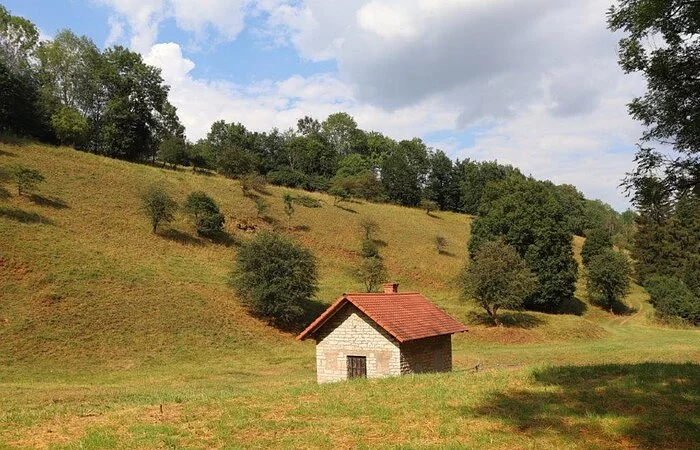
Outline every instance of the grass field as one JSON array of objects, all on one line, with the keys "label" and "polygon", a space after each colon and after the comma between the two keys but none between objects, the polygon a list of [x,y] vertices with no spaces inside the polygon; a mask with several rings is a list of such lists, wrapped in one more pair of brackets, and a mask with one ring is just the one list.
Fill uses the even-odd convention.
[{"label": "grass field", "polygon": [[[469,322],[470,332],[454,338],[454,373],[317,386],[313,343],[302,343],[248,316],[227,285],[237,245],[251,236],[236,229],[236,222],[255,223],[259,228],[286,227],[281,197],[286,190],[269,187],[270,223],[257,219],[253,202],[242,195],[239,183],[216,176],[136,165],[60,148],[23,144],[0,144],[0,170],[18,163],[41,170],[47,179],[33,197],[18,197],[10,181],[0,185],[0,448],[194,448],[281,447],[334,448],[361,447],[618,448],[694,448],[700,437],[700,331],[668,328],[654,322],[645,292],[636,285],[626,300],[633,312],[615,316],[587,303],[581,286],[577,292],[579,316],[513,313],[505,318],[507,326],[492,328],[479,324],[473,307],[459,302],[451,281],[465,260],[470,217],[444,212],[432,217],[419,210],[369,203],[346,203],[339,208],[324,194],[308,194],[322,201],[321,208],[296,207],[291,230],[284,230],[316,254],[321,272],[319,299],[326,304],[343,292],[361,288],[351,275],[358,258],[359,222],[368,217],[378,222],[389,272],[404,290],[420,290],[460,320]],[[200,239],[183,216],[156,237],[139,210],[139,193],[153,181],[165,185],[180,202],[192,190],[205,190],[222,206],[230,238],[218,243]],[[448,253],[439,255],[432,242],[438,232],[449,240]]]}]

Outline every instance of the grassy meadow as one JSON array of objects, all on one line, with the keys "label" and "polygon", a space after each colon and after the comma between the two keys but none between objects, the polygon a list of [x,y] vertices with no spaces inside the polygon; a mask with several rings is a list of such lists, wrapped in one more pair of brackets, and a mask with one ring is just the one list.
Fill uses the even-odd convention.
[{"label": "grassy meadow", "polygon": [[[395,447],[478,448],[694,448],[700,439],[700,331],[656,324],[645,290],[634,285],[626,300],[630,311],[615,316],[587,303],[583,285],[579,286],[576,303],[566,308],[578,314],[509,313],[502,328],[482,325],[475,307],[460,302],[452,281],[465,260],[471,217],[442,211],[431,216],[420,210],[363,202],[346,202],[335,207],[330,196],[272,187],[262,196],[269,205],[268,219],[258,219],[253,201],[243,196],[239,182],[217,176],[133,164],[61,148],[24,143],[1,143],[0,171],[18,163],[41,171],[47,179],[32,196],[19,197],[11,180],[0,181],[0,448],[181,448],[300,447],[304,448]],[[319,303],[329,303],[343,292],[362,289],[351,273],[359,259],[360,221],[376,220],[389,273],[402,290],[419,290],[470,327],[470,332],[454,337],[454,373],[316,385],[314,347],[249,316],[227,284],[238,245],[253,235],[236,229],[238,223],[254,224],[259,229],[279,228],[315,253],[320,271]],[[151,183],[162,183],[180,203],[191,191],[202,190],[216,199],[226,217],[228,237],[216,242],[198,237],[184,215],[154,236],[140,208],[140,193]],[[287,191],[319,199],[320,208],[297,206],[288,231],[281,197]],[[433,240],[438,233],[448,240],[447,252],[438,253]],[[575,238],[573,245],[578,254],[583,239]]]}]

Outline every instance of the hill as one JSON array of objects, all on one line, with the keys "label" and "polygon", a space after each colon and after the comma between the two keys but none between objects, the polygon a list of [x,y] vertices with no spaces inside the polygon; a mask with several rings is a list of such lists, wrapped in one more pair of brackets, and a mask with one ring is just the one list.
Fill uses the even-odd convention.
[{"label": "hill", "polygon": [[[25,143],[0,145],[0,170],[17,163],[40,170],[47,179],[33,197],[18,197],[8,180],[0,184],[0,408],[0,446],[110,448],[265,446],[340,447],[363,445],[542,447],[690,447],[698,438],[700,335],[696,330],[662,328],[649,319],[650,306],[642,289],[635,285],[627,301],[636,311],[626,316],[615,316],[587,304],[581,286],[577,292],[579,316],[527,313],[506,315],[506,327],[493,328],[480,325],[472,307],[459,302],[451,282],[465,260],[471,217],[444,211],[431,216],[420,210],[367,202],[336,205],[329,196],[273,187],[263,196],[270,207],[267,220],[258,219],[253,202],[242,194],[239,182],[215,175],[132,164],[67,149]],[[342,292],[362,288],[351,274],[359,258],[360,222],[365,219],[377,221],[389,272],[404,290],[419,290],[471,327],[469,333],[454,338],[456,373],[318,387],[314,380],[314,348],[249,316],[227,284],[238,244],[251,236],[235,227],[241,221],[263,229],[278,226],[316,254],[320,270],[319,302],[329,303]],[[229,238],[215,242],[198,237],[183,216],[157,236],[140,211],[140,193],[151,183],[162,183],[181,203],[190,191],[203,190],[216,199],[226,217]],[[297,207],[288,231],[281,197],[287,191],[319,200],[320,208]],[[448,250],[439,255],[433,243],[437,233],[447,238]],[[582,240],[577,238],[573,244],[578,254]]]}]

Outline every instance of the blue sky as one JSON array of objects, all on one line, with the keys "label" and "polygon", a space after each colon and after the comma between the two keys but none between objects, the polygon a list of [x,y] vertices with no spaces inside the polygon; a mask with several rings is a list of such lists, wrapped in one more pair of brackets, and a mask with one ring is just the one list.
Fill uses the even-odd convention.
[{"label": "blue sky", "polygon": [[417,136],[455,158],[487,159],[510,163],[537,177],[576,185],[589,197],[602,199],[620,210],[629,206],[618,186],[625,172],[633,168],[634,145],[642,129],[627,116],[626,103],[645,89],[641,78],[624,75],[616,64],[617,39],[605,26],[605,12],[612,0],[440,0],[107,0],[3,0],[3,4],[14,14],[29,18],[48,38],[64,27],[88,36],[99,46],[120,44],[142,53],[146,61],[161,68],[190,139],[203,137],[214,120],[236,121],[256,130],[292,127],[298,118],[308,114],[320,119],[341,110],[352,114],[363,129],[378,130],[398,139]]}]

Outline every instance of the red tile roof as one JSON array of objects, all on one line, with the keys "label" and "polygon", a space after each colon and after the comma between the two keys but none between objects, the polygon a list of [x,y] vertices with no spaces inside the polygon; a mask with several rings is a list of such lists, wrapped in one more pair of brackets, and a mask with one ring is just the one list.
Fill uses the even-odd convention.
[{"label": "red tile roof", "polygon": [[302,340],[313,336],[322,326],[328,320],[346,304],[352,304],[400,342],[404,342],[418,339],[467,331],[466,328],[419,293],[384,293],[380,294],[353,293],[345,294],[335,302],[296,338]]}]

